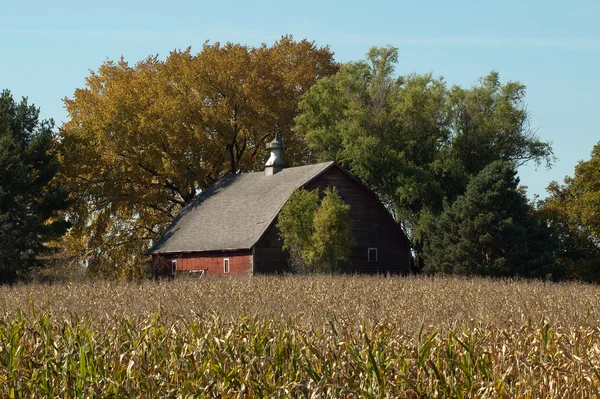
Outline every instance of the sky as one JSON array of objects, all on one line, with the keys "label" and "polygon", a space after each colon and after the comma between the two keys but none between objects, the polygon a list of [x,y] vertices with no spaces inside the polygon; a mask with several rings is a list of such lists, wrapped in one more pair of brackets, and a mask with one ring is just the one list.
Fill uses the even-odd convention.
[{"label": "sky", "polygon": [[0,89],[9,89],[17,100],[24,96],[41,109],[41,118],[53,118],[59,126],[68,119],[62,100],[73,95],[76,88],[85,87],[85,78],[107,60],[117,60],[122,56],[132,64],[156,53],[163,60],[171,50],[190,47],[199,52],[204,42],[232,42],[255,46],[265,43],[270,45],[284,34],[291,34],[298,40],[306,38],[321,46],[328,45],[339,63],[362,59],[370,47],[391,45],[399,49],[398,74],[429,73],[444,77],[448,84],[470,87],[492,70],[499,72],[501,81],[519,81],[527,86],[526,104],[531,116],[532,126],[541,140],[551,141],[557,159],[551,169],[531,165],[520,168],[521,184],[528,186],[530,199],[535,195],[544,196],[548,183],[572,175],[576,164],[589,158],[593,146],[600,141],[599,115],[600,69],[600,1],[506,0],[500,2],[476,1],[302,1],[294,2],[276,1],[228,2],[107,0],[101,2],[48,0],[15,1],[0,0]]}]

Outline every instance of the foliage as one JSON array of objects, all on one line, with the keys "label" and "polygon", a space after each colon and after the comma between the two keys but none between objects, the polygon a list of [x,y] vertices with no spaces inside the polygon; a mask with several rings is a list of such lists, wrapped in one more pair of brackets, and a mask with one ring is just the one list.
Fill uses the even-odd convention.
[{"label": "foliage", "polygon": [[283,242],[282,249],[288,251],[290,255],[289,263],[292,269],[297,272],[304,273],[309,272],[311,268],[304,260],[304,254],[310,245],[314,229],[314,224],[315,214],[319,208],[319,196],[318,189],[311,191],[301,189],[293,192],[278,216],[278,223],[279,235]]},{"label": "foliage", "polygon": [[551,226],[559,242],[558,250],[556,255],[559,262],[563,263],[568,270],[568,277],[591,281],[600,282],[600,142],[593,149],[590,160],[580,162],[575,168],[575,173],[573,177],[566,177],[563,186],[553,181],[548,188],[549,196],[538,204],[542,216],[547,224]]},{"label": "foliage", "polygon": [[413,248],[419,257],[427,233],[422,218],[442,213],[444,201],[451,203],[465,191],[468,181],[490,163],[497,160],[513,161],[519,164],[532,161],[538,164],[544,161],[549,165],[553,158],[550,145],[538,139],[530,125],[530,117],[524,104],[525,86],[517,82],[501,83],[497,72],[492,72],[469,90],[457,86],[448,88],[443,78],[434,78],[432,74],[399,76],[394,76],[394,68],[398,58],[397,48],[371,48],[365,60],[345,64],[336,75],[320,80],[300,101],[300,113],[296,119],[296,131],[303,133],[314,157],[320,160],[334,160],[357,176],[374,191],[402,224],[411,239]]},{"label": "foliage", "polygon": [[205,43],[201,51],[194,55],[190,49],[171,52],[164,62],[154,55],[132,66],[122,59],[118,62],[108,61],[86,79],[86,87],[75,91],[73,98],[64,99],[70,118],[62,130],[63,178],[76,202],[68,217],[75,223],[65,243],[91,272],[111,276],[129,277],[143,274],[147,259],[145,252],[181,208],[199,192],[226,174],[258,169],[264,162],[263,145],[277,133],[286,140],[292,165],[306,162],[306,151],[302,136],[292,131],[298,98],[320,78],[334,73],[338,69],[327,46],[320,48],[308,40],[296,41],[286,35],[271,46],[249,47],[236,44]]},{"label": "foliage", "polygon": [[524,104],[526,87],[519,82],[510,81],[505,84],[501,84],[498,72],[492,72],[487,76],[480,79],[479,85],[467,90],[456,86],[452,88],[449,98],[451,128],[453,133],[451,150],[452,156],[460,161],[464,170],[470,175],[475,175],[489,164],[497,160],[512,161],[518,166],[532,160],[538,166],[544,161],[549,168],[553,159],[550,143],[539,141],[530,125],[530,116]]},{"label": "foliage", "polygon": [[426,271],[473,275],[542,277],[551,273],[555,279],[562,275],[560,268],[553,267],[552,252],[555,246],[549,231],[533,214],[524,194],[517,189],[518,181],[513,163],[502,161],[496,161],[484,168],[469,184],[464,196],[460,196],[432,225],[430,229],[429,239],[425,247]]},{"label": "foliage", "polygon": [[7,89],[0,94],[0,282],[11,282],[23,277],[31,267],[42,265],[42,258],[51,252],[50,242],[57,239],[66,231],[68,224],[57,214],[68,206],[67,196],[64,190],[56,185],[54,179],[58,170],[58,162],[53,120],[39,120],[39,109],[32,105],[28,105],[26,97],[18,104]]},{"label": "foliage", "polygon": [[435,80],[429,75],[392,78],[393,64],[397,59],[397,50],[389,48],[370,51],[368,60],[346,64],[335,76],[321,80],[303,98],[300,103],[301,113],[296,120],[296,129],[306,133],[306,141],[320,160],[334,160],[359,177],[378,193],[384,202],[394,206],[394,211],[399,212],[404,208],[419,207],[414,201],[427,197],[429,180],[421,178],[427,176],[437,148],[446,141],[448,133],[440,123],[444,118],[445,86],[442,80]]},{"label": "foliage", "polygon": [[[416,397],[455,398],[468,397],[553,398],[598,396],[600,343],[599,315],[600,288],[591,285],[448,278],[388,278],[341,276],[314,276],[308,277],[186,280],[163,284],[101,282],[93,284],[25,285],[0,288],[0,338],[0,397],[147,397],[149,392],[156,397]],[[399,297],[426,298],[418,301],[398,301]]]},{"label": "foliage", "polygon": [[355,240],[352,235],[350,223],[348,219],[348,214],[350,209],[350,205],[346,204],[339,195],[336,188],[334,187],[325,189],[323,198],[319,207],[316,211],[314,217],[314,231],[312,235],[308,253],[307,252],[305,258],[309,264],[315,265],[317,270],[330,272],[338,270],[338,264],[339,260],[344,260],[348,261],[351,253],[355,245]]},{"label": "foliage", "polygon": [[280,213],[278,219],[279,236],[283,241],[283,249],[290,251],[290,263],[293,270],[300,273],[313,272],[330,272],[337,271],[339,259],[348,259],[355,244],[348,216],[350,206],[343,201],[335,188],[328,188],[324,192],[324,196],[319,205],[319,194],[318,189],[311,191],[301,189],[294,192]]}]

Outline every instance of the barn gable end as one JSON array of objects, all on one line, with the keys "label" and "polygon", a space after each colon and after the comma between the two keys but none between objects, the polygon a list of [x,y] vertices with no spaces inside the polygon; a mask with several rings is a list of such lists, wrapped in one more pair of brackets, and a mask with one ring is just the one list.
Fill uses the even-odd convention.
[{"label": "barn gable end", "polygon": [[[369,273],[382,273],[407,274],[410,269],[410,250],[408,240],[391,216],[375,195],[363,185],[338,166],[332,165],[303,186],[304,189],[313,190],[318,188],[322,195],[324,190],[328,187],[336,187],[341,198],[350,206],[349,217],[351,225],[351,230],[357,244],[350,257],[350,262],[341,266],[344,272]],[[287,261],[289,254],[281,249],[283,244],[279,237],[279,231],[276,219],[257,243],[254,250],[254,273],[288,272],[289,268]],[[376,255],[369,260],[369,248],[372,256],[376,251]]]}]

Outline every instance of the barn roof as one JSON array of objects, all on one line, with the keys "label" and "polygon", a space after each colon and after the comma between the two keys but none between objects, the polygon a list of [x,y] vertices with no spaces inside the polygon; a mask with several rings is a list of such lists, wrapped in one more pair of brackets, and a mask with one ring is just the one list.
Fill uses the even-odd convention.
[{"label": "barn roof", "polygon": [[150,250],[151,254],[182,252],[188,252],[242,249],[249,249],[256,244],[270,225],[293,192],[319,175],[331,166],[333,162],[315,164],[284,169],[272,176],[266,176],[264,172],[252,172],[227,176],[196,196],[192,202],[183,208],[162,237]]}]

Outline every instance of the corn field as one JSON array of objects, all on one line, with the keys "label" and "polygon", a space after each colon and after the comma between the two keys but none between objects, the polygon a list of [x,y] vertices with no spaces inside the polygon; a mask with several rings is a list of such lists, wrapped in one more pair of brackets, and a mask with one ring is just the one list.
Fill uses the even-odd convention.
[{"label": "corn field", "polygon": [[414,398],[577,398],[600,397],[600,287],[573,283],[557,284],[537,282],[440,277],[434,278],[337,277],[321,276],[313,277],[263,277],[232,279],[178,280],[171,282],[120,283],[94,282],[48,285],[35,284],[0,288],[0,397],[155,397],[160,398],[217,397]]}]

